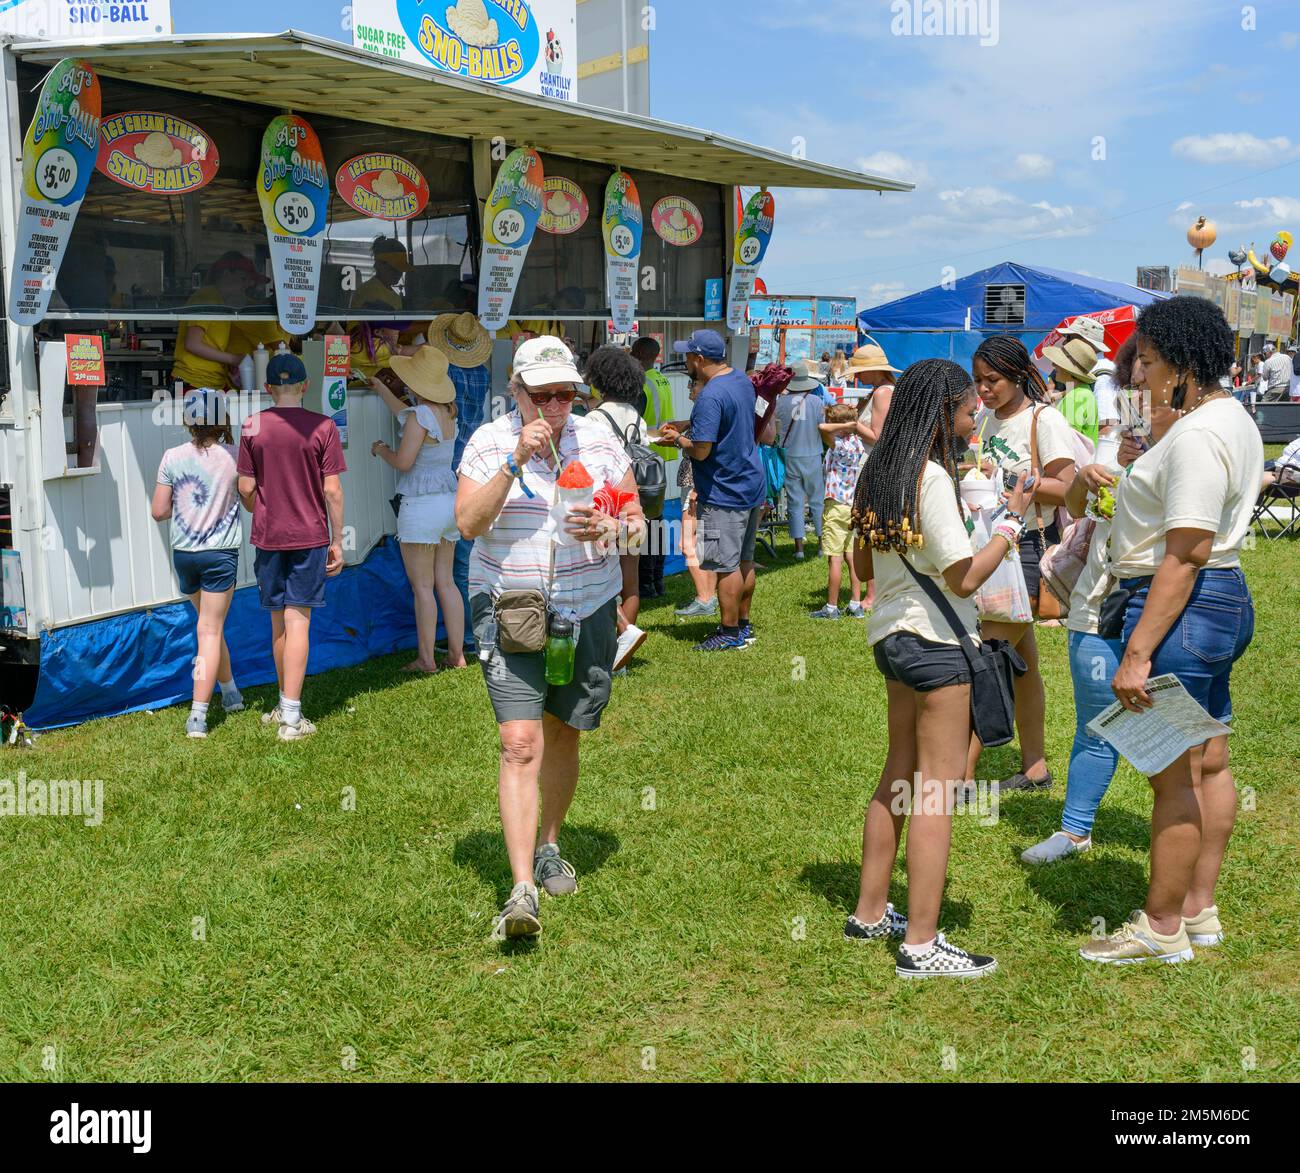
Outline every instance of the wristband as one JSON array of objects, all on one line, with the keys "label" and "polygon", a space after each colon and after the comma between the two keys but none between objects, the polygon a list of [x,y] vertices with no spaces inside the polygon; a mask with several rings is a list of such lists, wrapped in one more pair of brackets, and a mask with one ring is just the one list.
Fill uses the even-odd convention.
[{"label": "wristband", "polygon": [[525,495],[530,499],[536,496],[529,488],[523,478],[524,476],[515,459],[513,454],[508,454],[503,468],[510,473],[512,479],[517,479]]}]

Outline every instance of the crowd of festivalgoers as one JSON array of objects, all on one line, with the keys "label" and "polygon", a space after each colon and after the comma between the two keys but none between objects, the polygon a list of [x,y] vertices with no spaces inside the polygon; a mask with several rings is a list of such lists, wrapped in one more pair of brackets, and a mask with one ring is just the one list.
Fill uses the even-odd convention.
[{"label": "crowd of festivalgoers", "polygon": [[[876,343],[784,368],[735,370],[724,338],[707,328],[674,345],[690,383],[690,418],[677,420],[656,341],[596,349],[580,368],[558,336],[527,337],[514,352],[506,413],[484,423],[444,346],[398,346],[373,386],[398,420],[399,443],[372,449],[400,473],[397,538],[415,599],[417,653],[408,670],[433,673],[439,614],[452,670],[476,651],[500,737],[499,807],[514,886],[493,927],[500,940],[540,933],[540,896],[573,894],[579,881],[559,842],[578,781],[580,734],[598,728],[613,682],[647,638],[638,624],[640,600],[664,595],[662,484],[671,475],[682,491],[680,541],[694,593],[676,616],[718,624],[695,648],[700,654],[738,653],[755,643],[756,537],[783,489],[796,560],[816,543],[827,568],[826,602],[809,616],[820,623],[860,619],[888,699],[887,756],[864,822],[860,898],[843,931],[849,940],[895,939],[899,977],[981,976],[997,962],[947,941],[939,925],[954,804],[979,774],[982,656],[1005,671],[1021,762],[999,791],[1046,790],[1056,783],[1046,752],[1047,701],[1035,631],[1044,623],[1066,627],[1076,723],[1060,830],[1023,853],[1026,864],[1045,865],[1090,849],[1095,815],[1118,766],[1118,754],[1088,726],[1112,702],[1137,713],[1151,706],[1150,678],[1171,672],[1213,719],[1231,718],[1230,671],[1253,637],[1254,609],[1238,558],[1265,475],[1260,433],[1234,391],[1235,341],[1220,311],[1208,301],[1178,296],[1143,309],[1135,333],[1117,348],[1096,319],[1078,318],[1044,354],[1046,373],[1013,336],[987,336],[966,369],[948,360],[926,359],[899,370]],[[312,609],[324,603],[326,579],[342,570],[342,453],[333,423],[302,408],[307,375],[298,357],[281,353],[267,367],[271,407],[249,418],[235,450],[217,392],[194,389],[185,403],[192,438],[163,457],[153,515],[168,520],[180,588],[195,603],[199,657],[187,733],[202,738],[216,687],[228,712],[242,707],[221,630],[233,591],[243,508],[251,513],[258,592],[271,617],[280,703],[262,719],[288,741],[315,732],[300,708]],[[1215,892],[1237,805],[1226,737],[1211,738],[1154,775],[1150,883],[1145,905],[1112,935],[1083,944],[1081,957],[1098,963],[1181,962],[1224,939]],[[908,910],[886,900],[905,826]],[[941,801],[898,801],[899,779],[942,788]]]}]

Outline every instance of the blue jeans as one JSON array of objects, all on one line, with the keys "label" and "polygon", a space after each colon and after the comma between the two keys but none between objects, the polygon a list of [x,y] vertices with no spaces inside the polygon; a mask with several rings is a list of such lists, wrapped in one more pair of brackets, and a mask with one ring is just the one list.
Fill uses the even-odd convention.
[{"label": "blue jeans", "polygon": [[1063,829],[1079,836],[1090,836],[1098,807],[1112,779],[1118,764],[1118,753],[1109,743],[1088,733],[1085,726],[1114,701],[1111,681],[1117,669],[1122,646],[1119,640],[1106,640],[1095,634],[1071,631],[1069,635],[1069,658],[1076,712],[1076,729],[1070,761],[1062,823]]},{"label": "blue jeans", "polygon": [[[1192,696],[1215,720],[1226,722],[1231,719],[1230,676],[1233,664],[1245,651],[1253,638],[1255,619],[1253,600],[1240,568],[1202,570],[1198,574],[1186,607],[1153,654],[1151,676],[1173,673]],[[1142,614],[1151,581],[1150,577],[1126,581],[1132,593],[1125,610],[1124,641],[1126,645]]]}]

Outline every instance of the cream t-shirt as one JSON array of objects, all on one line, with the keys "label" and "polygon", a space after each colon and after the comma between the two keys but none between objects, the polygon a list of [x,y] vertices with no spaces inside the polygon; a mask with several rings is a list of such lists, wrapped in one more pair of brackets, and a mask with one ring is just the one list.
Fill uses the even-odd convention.
[{"label": "cream t-shirt", "polygon": [[[998,469],[1019,474],[1031,470],[1032,436],[1031,431],[1034,414],[1038,410],[1038,451],[1040,470],[1061,459],[1075,460],[1075,449],[1070,426],[1063,414],[1055,407],[1038,405],[1029,400],[1023,410],[1006,419],[999,419],[993,410],[983,407],[976,415],[975,428],[980,462],[991,461]],[[1038,529],[1038,512],[1031,506],[1025,517],[1027,529]],[[1050,506],[1043,506],[1043,525],[1051,525],[1054,511]]]},{"label": "cream t-shirt", "polygon": [[1165,533],[1170,529],[1187,528],[1215,532],[1207,568],[1230,568],[1239,566],[1239,551],[1248,532],[1263,473],[1263,444],[1257,427],[1243,405],[1232,397],[1209,401],[1175,422],[1162,439],[1132,465],[1117,485],[1115,514],[1110,537],[1111,572],[1120,579],[1152,575],[1165,557]]},{"label": "cream t-shirt", "polygon": [[1111,522],[1097,519],[1087,558],[1069,600],[1069,610],[1064,624],[1068,630],[1089,634],[1098,634],[1099,612],[1110,585],[1110,576],[1107,569],[1107,548]]},{"label": "cream t-shirt", "polygon": [[[945,569],[973,555],[971,540],[965,524],[964,509],[957,500],[952,479],[940,465],[929,460],[923,471],[917,520],[925,542],[923,548],[910,548],[907,557],[920,574],[929,575],[950,602],[967,633],[977,631],[977,614],[974,596],[963,600],[951,592],[941,574]],[[868,640],[870,646],[897,632],[909,632],[933,642],[958,646],[958,638],[941,612],[907,570],[895,552],[872,551],[876,588],[876,601],[870,617]]]}]

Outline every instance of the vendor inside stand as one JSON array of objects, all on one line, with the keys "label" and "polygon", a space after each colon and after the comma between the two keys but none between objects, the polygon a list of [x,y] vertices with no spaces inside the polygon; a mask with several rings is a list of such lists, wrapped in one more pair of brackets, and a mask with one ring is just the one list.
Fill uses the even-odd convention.
[{"label": "vendor inside stand", "polygon": [[[224,389],[239,386],[238,368],[242,360],[257,344],[247,345],[253,328],[273,323],[235,322],[228,320],[185,320],[180,323],[176,340],[172,370],[172,381],[182,383],[186,391],[202,387]],[[190,299],[190,305],[237,308],[252,304],[264,294],[266,279],[247,258],[232,250],[222,255],[209,267],[208,284],[198,289]]]}]

